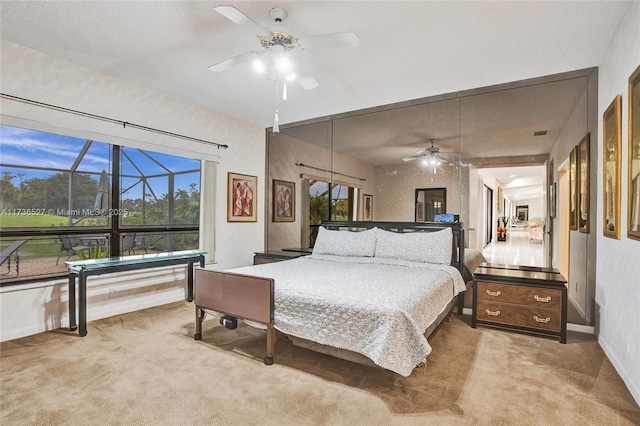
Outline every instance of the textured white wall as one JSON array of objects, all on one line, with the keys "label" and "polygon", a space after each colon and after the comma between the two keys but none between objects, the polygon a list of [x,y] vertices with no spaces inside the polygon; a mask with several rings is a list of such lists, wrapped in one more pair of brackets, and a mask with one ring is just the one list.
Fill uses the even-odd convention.
[{"label": "textured white wall", "polygon": [[[215,262],[210,268],[223,269],[251,264],[253,252],[263,250],[264,244],[265,133],[262,128],[235,118],[83,68],[2,40],[2,55],[0,81],[3,93],[138,124],[192,137],[230,145],[228,150],[218,150],[213,145],[187,141],[136,130],[2,99],[0,104],[2,115],[11,121],[14,116],[24,121],[59,127],[61,132],[70,129],[77,135],[86,135],[105,142],[127,144],[143,143],[146,148],[209,160],[219,155],[220,163],[215,167],[207,167],[206,180],[201,191],[215,191],[215,197],[205,197],[208,222],[201,225],[201,241],[215,243]],[[5,340],[43,331],[67,322],[65,279],[18,287],[3,287],[0,291],[1,318],[0,339]],[[145,279],[145,286],[136,292],[136,296],[107,299],[99,296],[98,282],[111,278],[93,278],[89,291],[88,319],[94,319],[178,300],[185,297],[180,289],[166,290],[166,273],[151,280]],[[228,171],[258,176],[258,221],[254,223],[226,223],[226,184]],[[138,279],[118,278],[118,292],[137,286]],[[174,274],[183,274],[184,268],[175,268]],[[130,276],[144,277],[147,272],[141,272]],[[215,220],[215,237],[211,225],[210,220]]]},{"label": "textured white wall", "polygon": [[461,223],[462,221],[468,229],[469,205],[469,172],[467,167],[460,168],[446,164],[439,167],[434,175],[431,167],[424,167],[418,160],[408,163],[376,167],[376,193],[378,200],[377,205],[374,198],[374,219],[382,221],[415,221],[415,190],[419,188],[434,188],[447,187],[447,213],[459,214]]},{"label": "textured white wall", "polygon": [[[337,171],[348,175],[367,179],[363,181],[335,174],[334,179],[360,188],[360,201],[363,193],[374,195],[374,221],[378,219],[375,214],[377,203],[375,192],[375,170],[373,166],[348,156],[332,153],[329,146],[324,147],[302,141],[281,133],[271,137],[269,148],[268,181],[266,207],[268,246],[268,250],[278,250],[289,247],[299,247],[301,243],[302,221],[301,210],[303,196],[300,174],[304,174],[314,176],[329,181],[332,176],[328,173],[303,167],[294,166],[300,163],[324,169]],[[272,221],[272,183],[274,179],[295,182],[296,195],[295,222],[280,222],[276,223]],[[362,218],[362,209],[359,205],[358,217]]]},{"label": "textured white wall", "polygon": [[[302,188],[300,174],[304,172],[308,172],[319,177],[330,179],[329,174],[318,171],[311,171],[295,166],[296,163],[308,164],[320,168],[329,169],[331,165],[331,154],[329,149],[295,139],[283,134],[271,137],[269,149],[269,179],[267,191],[267,245],[269,250],[278,250],[289,247],[297,247],[301,246]],[[287,181],[295,183],[295,222],[272,222],[272,183],[274,179]]]},{"label": "textured white wall", "polygon": [[[598,128],[597,107],[597,94],[595,88],[597,81],[597,71],[593,71],[587,78],[587,83],[585,90],[568,120],[550,154],[550,163],[552,171],[552,182],[558,182],[558,167],[569,158],[571,150],[581,141],[585,134],[591,132],[591,179],[597,179],[599,161],[597,155],[597,148],[595,140]],[[588,234],[576,231],[570,231],[569,258],[568,295],[585,319],[585,324],[590,325],[594,324],[593,309],[595,297],[595,261],[590,264],[587,260],[595,257],[596,246],[594,230]],[[591,228],[595,222],[595,213],[598,202],[596,198],[596,186],[592,183],[590,194]],[[557,268],[558,262],[559,238],[553,237],[553,266]],[[558,235],[558,220],[553,220],[554,235]]]},{"label": "textured white wall", "polygon": [[597,140],[598,164],[597,194],[598,200],[596,227],[592,230],[597,236],[596,305],[599,312],[598,331],[598,341],[627,385],[635,400],[640,404],[640,261],[640,241],[626,238],[627,210],[628,202],[627,198],[628,130],[628,78],[640,62],[640,2],[632,2],[608,49],[599,66],[599,93],[598,112],[600,118],[617,94],[621,94],[623,99],[622,118],[622,149],[621,222],[624,226],[620,240],[604,237],[602,229],[603,218],[602,201],[603,197],[601,155],[603,147],[602,128],[592,140],[592,144]]}]

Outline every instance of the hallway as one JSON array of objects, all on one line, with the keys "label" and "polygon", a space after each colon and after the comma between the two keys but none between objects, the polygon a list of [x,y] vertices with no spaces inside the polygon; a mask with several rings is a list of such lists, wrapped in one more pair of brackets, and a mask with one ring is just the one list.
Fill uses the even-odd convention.
[{"label": "hallway", "polygon": [[536,242],[529,242],[529,234],[525,231],[515,231],[511,230],[507,235],[507,241],[496,241],[489,244],[483,249],[483,254],[489,263],[507,264],[531,266],[544,266],[544,253],[543,244]]}]

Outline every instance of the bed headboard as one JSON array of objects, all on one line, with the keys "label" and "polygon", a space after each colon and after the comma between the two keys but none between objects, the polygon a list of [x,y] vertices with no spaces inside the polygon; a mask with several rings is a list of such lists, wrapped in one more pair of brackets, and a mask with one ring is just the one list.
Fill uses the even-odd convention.
[{"label": "bed headboard", "polygon": [[457,268],[464,275],[465,262],[464,264],[465,256],[464,250],[465,244],[463,223],[433,222],[386,222],[364,221],[326,221],[321,224],[326,228],[332,230],[351,230],[351,231],[375,228],[375,227],[394,232],[432,232],[441,230],[445,228],[451,228],[453,236],[452,241],[452,246],[451,265]]}]

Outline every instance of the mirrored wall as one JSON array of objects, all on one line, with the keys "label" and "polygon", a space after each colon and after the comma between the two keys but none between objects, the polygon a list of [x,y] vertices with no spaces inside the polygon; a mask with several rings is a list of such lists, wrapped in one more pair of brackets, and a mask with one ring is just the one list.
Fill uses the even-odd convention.
[{"label": "mirrored wall", "polygon": [[[485,170],[505,167],[542,166],[544,171],[538,183],[539,191],[529,209],[544,222],[546,239],[542,266],[558,266],[560,234],[566,234],[571,252],[564,272],[569,279],[569,295],[577,309],[570,321],[583,324],[593,324],[595,285],[595,271],[589,270],[587,259],[595,255],[595,234],[579,234],[559,227],[555,214],[551,214],[548,188],[559,180],[559,174],[573,147],[589,132],[597,133],[596,104],[597,82],[597,70],[589,69],[563,74],[414,100],[280,126],[280,133],[267,132],[267,174],[268,178],[266,248],[270,250],[305,248],[313,243],[314,227],[323,220],[418,221],[418,189],[445,188],[445,212],[464,224],[467,246],[472,249],[484,250],[487,236],[495,243],[500,223],[511,228],[516,206],[523,204],[509,194],[509,179],[488,176]],[[295,184],[295,217],[293,221],[273,221],[278,199],[270,185],[275,179]],[[488,187],[493,194],[490,200],[481,194]],[[592,143],[594,167],[597,156]]]}]

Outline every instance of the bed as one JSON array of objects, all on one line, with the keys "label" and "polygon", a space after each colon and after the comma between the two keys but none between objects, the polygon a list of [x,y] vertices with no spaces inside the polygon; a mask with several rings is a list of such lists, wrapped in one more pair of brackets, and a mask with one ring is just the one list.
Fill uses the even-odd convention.
[{"label": "bed", "polygon": [[276,329],[293,343],[353,361],[373,364],[408,377],[418,364],[424,361],[431,351],[427,338],[453,309],[462,310],[462,293],[466,290],[464,232],[459,223],[325,222],[321,228],[312,255],[290,260],[219,271],[196,269],[194,293],[196,309],[196,340],[202,339],[202,324],[207,312],[219,315],[221,324],[233,330],[239,318],[253,326],[260,325],[267,330],[267,352],[263,362],[268,365],[273,363]]}]

